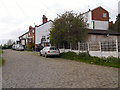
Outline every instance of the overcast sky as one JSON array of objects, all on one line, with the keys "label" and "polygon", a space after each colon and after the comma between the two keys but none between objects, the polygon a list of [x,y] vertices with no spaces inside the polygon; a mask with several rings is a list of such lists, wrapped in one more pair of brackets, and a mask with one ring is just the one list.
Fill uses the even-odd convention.
[{"label": "overcast sky", "polygon": [[116,17],[116,16],[118,13],[118,1],[120,1],[120,0],[0,0],[0,44],[2,44],[6,43],[6,41],[10,39],[14,40],[18,40],[18,37],[24,33],[28,31],[29,24],[30,25],[34,26],[36,23],[36,25],[40,25],[42,22],[42,15],[46,15],[49,21],[50,20],[55,20],[53,19],[57,17],[57,14],[61,14],[65,12],[66,11],[70,11],[72,10],[77,13],[82,13],[88,11],[89,7],[91,9],[97,8],[95,7],[101,6],[107,10],[108,11],[109,11],[111,19],[109,19],[115,21]]}]

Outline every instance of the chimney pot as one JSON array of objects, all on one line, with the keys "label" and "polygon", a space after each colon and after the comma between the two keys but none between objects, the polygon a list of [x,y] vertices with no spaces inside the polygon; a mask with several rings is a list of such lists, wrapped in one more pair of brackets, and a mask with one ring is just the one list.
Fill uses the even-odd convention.
[{"label": "chimney pot", "polygon": [[34,28],[32,26],[29,26],[29,31],[30,31]]},{"label": "chimney pot", "polygon": [[44,14],[42,20],[43,20],[43,24],[47,22],[47,18]]},{"label": "chimney pot", "polygon": [[36,24],[35,27],[38,27]]}]

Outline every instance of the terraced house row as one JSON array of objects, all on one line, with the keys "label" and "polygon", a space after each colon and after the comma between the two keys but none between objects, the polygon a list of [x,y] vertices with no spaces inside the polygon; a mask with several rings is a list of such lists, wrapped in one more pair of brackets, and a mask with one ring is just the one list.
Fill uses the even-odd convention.
[{"label": "terraced house row", "polygon": [[[97,42],[101,41],[116,40],[120,40],[120,33],[116,32],[113,30],[109,30],[109,25],[113,23],[114,22],[110,21],[109,12],[107,10],[100,6],[101,7],[98,7],[92,10],[89,9],[88,11],[82,14],[82,17],[83,15],[85,21],[87,21],[88,25],[88,29],[91,31],[87,34],[89,34],[89,37],[87,42]],[[29,31],[20,36],[19,37],[20,42],[25,48],[29,46],[32,42],[33,44],[34,42],[35,48],[41,47],[39,46],[44,47],[50,45],[50,43],[49,36],[53,21],[52,20],[48,20],[48,18],[44,15],[43,14],[42,21],[43,23],[39,25],[35,25],[34,27],[30,26],[29,27]]]}]

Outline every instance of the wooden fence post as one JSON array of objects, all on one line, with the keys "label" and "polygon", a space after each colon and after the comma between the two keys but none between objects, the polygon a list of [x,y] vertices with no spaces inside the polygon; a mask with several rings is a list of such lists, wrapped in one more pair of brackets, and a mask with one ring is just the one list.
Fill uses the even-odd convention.
[{"label": "wooden fence post", "polygon": [[100,40],[99,42],[100,54],[102,58],[102,49],[100,48],[102,48]]},{"label": "wooden fence post", "polygon": [[70,51],[72,51],[72,46],[70,42]]},{"label": "wooden fence post", "polygon": [[65,53],[65,47],[63,42],[63,47]]},{"label": "wooden fence post", "polygon": [[90,49],[89,48],[89,41],[88,44],[88,53]]},{"label": "wooden fence post", "polygon": [[118,40],[116,40],[116,51],[118,59],[119,57],[118,52],[119,54],[118,49]]},{"label": "wooden fence post", "polygon": [[78,53],[80,53],[80,42],[78,42]]}]

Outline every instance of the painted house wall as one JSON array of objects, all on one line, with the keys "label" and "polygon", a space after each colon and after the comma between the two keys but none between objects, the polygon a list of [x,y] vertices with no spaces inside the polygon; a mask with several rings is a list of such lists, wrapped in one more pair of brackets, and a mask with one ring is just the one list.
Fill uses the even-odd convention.
[{"label": "painted house wall", "polygon": [[52,27],[52,21],[49,21],[44,24],[38,27],[35,27],[35,44],[40,44],[41,42],[42,36],[45,36],[47,39],[48,34],[49,35],[51,27]]},{"label": "painted house wall", "polygon": [[89,35],[88,40],[88,42],[96,42],[103,41],[107,41],[118,40],[116,39],[120,38],[120,36],[111,35],[108,37],[105,35],[91,35],[93,34]]},{"label": "painted house wall", "polygon": [[28,42],[27,37],[28,39],[28,33],[24,34],[24,35],[20,37],[21,44],[22,44],[25,48]]},{"label": "painted house wall", "polygon": [[28,38],[28,34],[26,34],[22,37],[26,39]]},{"label": "painted house wall", "polygon": [[24,45],[26,45],[26,42],[24,38],[22,41],[21,39],[21,44]]},{"label": "painted house wall", "polygon": [[108,29],[109,25],[108,27],[109,23],[108,21],[99,21],[95,20],[94,23],[94,29],[107,30],[108,30]]},{"label": "painted house wall", "polygon": [[91,14],[92,16],[91,11],[88,12],[84,14],[83,15],[85,23],[87,20],[87,24],[90,25],[88,27],[89,29],[93,29],[92,17]]}]

